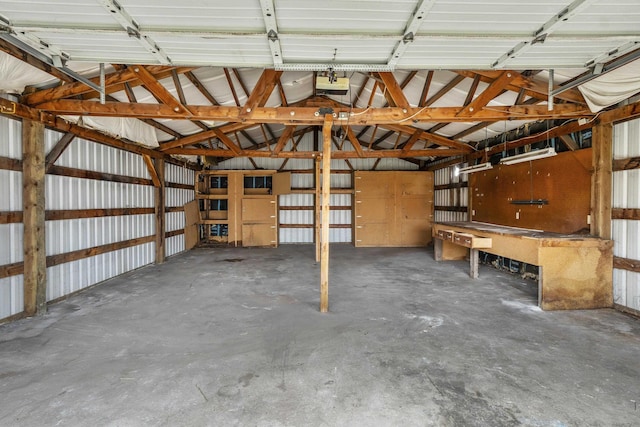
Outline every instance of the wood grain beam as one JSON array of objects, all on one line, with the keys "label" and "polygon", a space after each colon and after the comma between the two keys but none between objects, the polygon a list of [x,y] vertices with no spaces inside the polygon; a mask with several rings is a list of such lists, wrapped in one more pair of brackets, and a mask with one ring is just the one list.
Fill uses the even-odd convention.
[{"label": "wood grain beam", "polygon": [[[152,73],[147,70],[144,65],[133,65],[128,67],[138,76],[143,85],[147,90],[164,104],[168,106],[176,112],[184,114],[189,114],[189,110],[177,99],[154,77]],[[171,73],[175,73],[174,69]]]},{"label": "wood grain beam", "polygon": [[47,155],[45,161],[45,169],[47,173],[75,137],[74,133],[68,132],[62,137],[50,151]]},{"label": "wood grain beam", "polygon": [[277,84],[277,82],[282,74],[282,71],[278,71],[271,69],[265,69],[261,75],[243,108],[243,115],[249,114],[254,108],[264,106]]},{"label": "wood grain beam", "polygon": [[431,105],[444,96],[465,79],[465,76],[457,75],[442,88],[432,96],[425,102],[425,106],[429,106]]},{"label": "wood grain beam", "polygon": [[[318,114],[318,107],[256,107],[248,114],[241,113],[240,107],[190,105],[185,107],[193,114],[177,112],[167,105],[145,104],[129,104],[109,102],[103,104],[93,101],[69,100],[59,100],[41,104],[38,108],[59,114],[92,115],[118,117],[214,120],[232,122],[255,123],[268,123],[320,125],[322,121]],[[412,108],[406,109],[394,107],[380,109],[344,108],[338,111],[350,114],[350,125],[385,124],[420,122],[467,122],[470,118],[457,116],[463,107]],[[574,104],[557,104],[551,114],[544,105],[497,106],[483,109],[474,115],[474,120],[483,121],[493,120],[498,121],[511,119],[518,120],[556,119],[585,117],[590,119],[595,115],[585,107]]]},{"label": "wood grain beam", "polygon": [[409,126],[394,124],[382,124],[381,127],[389,129],[398,132],[406,133],[410,135],[415,134],[416,130],[419,130],[418,139],[423,139],[429,142],[437,144],[442,146],[460,149],[470,153],[473,151],[473,147],[463,142],[453,140],[436,134]]},{"label": "wood grain beam", "polygon": [[[85,95],[89,97],[94,98],[99,96],[98,92],[83,83],[77,82],[51,88],[40,90],[24,96],[21,101],[25,104],[31,106],[35,106],[41,103],[53,100],[80,96]],[[109,74],[105,76],[105,91],[107,95],[118,91],[125,90],[124,83],[128,83],[132,86],[140,85],[141,83],[135,73],[129,69],[124,69]],[[174,67],[158,66],[150,66],[146,69],[158,79],[169,76]],[[89,80],[98,85],[100,84],[100,79],[97,77]],[[189,70],[186,68],[182,68],[181,71]]]},{"label": "wood grain beam", "polygon": [[156,188],[161,186],[161,184],[158,172],[155,167],[153,159],[149,156],[143,154],[142,156],[152,181],[154,187],[156,187]]},{"label": "wood grain beam", "polygon": [[425,83],[423,87],[418,105],[419,107],[423,107],[427,106],[426,101],[431,83],[434,72],[430,69],[427,74],[425,79]]},{"label": "wood grain beam", "polygon": [[214,128],[213,130],[219,140],[236,156],[242,155],[242,149],[237,145],[224,133],[218,128]]},{"label": "wood grain beam", "polygon": [[614,159],[612,165],[613,171],[620,171],[627,170],[640,169],[640,157],[634,157],[632,158]]},{"label": "wood grain beam", "polygon": [[[507,85],[505,89],[518,93],[524,89],[527,96],[545,100],[548,98],[548,82],[536,80],[531,77],[524,76],[520,74]],[[493,70],[456,70],[455,72],[466,77],[472,78],[478,75],[482,76],[482,81],[489,84],[499,77],[503,71]],[[571,89],[555,96],[555,98],[564,100],[565,101],[582,105],[586,104],[584,98],[578,89]]]},{"label": "wood grain beam", "polygon": [[640,220],[640,209],[636,208],[612,208],[611,219],[618,220]]},{"label": "wood grain beam", "polygon": [[155,264],[164,264],[166,252],[165,248],[166,238],[165,234],[166,230],[165,209],[165,164],[164,159],[158,158],[153,159],[152,169],[154,169],[157,176],[158,185],[154,187],[155,227]]},{"label": "wood grain beam", "polygon": [[329,306],[329,297],[328,293],[329,285],[329,258],[330,214],[331,160],[332,156],[331,149],[331,130],[333,123],[333,116],[327,113],[324,118],[323,130],[322,173],[321,232],[321,242],[320,261],[321,265],[320,296],[320,312],[324,313],[328,312]]},{"label": "wood grain beam", "polygon": [[[390,149],[370,150],[364,151],[360,154],[355,151],[338,151],[333,154],[333,158],[337,159],[366,158],[400,158],[423,157],[447,157],[457,155],[467,154],[467,151],[453,148],[447,148],[443,149],[419,149],[410,150],[405,152],[400,149]],[[241,154],[235,157],[251,157],[262,158],[266,157],[287,158],[299,158],[306,159],[318,157],[319,152],[315,151],[283,151],[275,155],[266,150],[243,150]],[[220,157],[233,157],[232,153],[228,150],[196,148],[177,148],[165,151],[169,154],[190,155],[196,155]]]},{"label": "wood grain beam", "polygon": [[486,89],[471,102],[460,111],[457,115],[461,117],[471,117],[483,108],[498,95],[503,92],[504,88],[520,74],[514,71],[513,71],[503,71],[497,79],[492,82]]},{"label": "wood grain beam", "polygon": [[592,163],[593,169],[591,183],[591,211],[590,234],[605,239],[611,239],[612,179],[613,137],[613,125],[609,123],[607,124],[598,124],[592,128],[592,150],[593,156]]},{"label": "wood grain beam", "polygon": [[193,72],[189,71],[184,73],[185,76],[212,105],[219,105],[219,104],[213,95],[209,91],[201,82]]},{"label": "wood grain beam", "polygon": [[295,130],[296,126],[287,126],[281,135],[273,151],[273,154],[277,156],[283,149],[288,141],[292,136]]},{"label": "wood grain beam", "polygon": [[382,81],[385,88],[384,93],[386,98],[389,105],[396,107],[405,108],[409,108],[410,105],[400,86],[392,72],[378,72],[377,75]]},{"label": "wood grain beam", "polygon": [[22,170],[23,194],[23,224],[24,284],[24,311],[27,316],[46,313],[46,255],[45,232],[45,165],[44,142],[44,127],[42,123],[23,119],[22,126]]}]

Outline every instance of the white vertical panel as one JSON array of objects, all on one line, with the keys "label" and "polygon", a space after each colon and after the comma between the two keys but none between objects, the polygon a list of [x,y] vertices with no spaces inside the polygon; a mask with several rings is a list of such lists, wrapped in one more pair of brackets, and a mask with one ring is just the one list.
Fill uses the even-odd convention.
[{"label": "white vertical panel", "polygon": [[[612,220],[612,237],[614,241],[614,256],[636,260],[640,260],[640,221],[630,220]],[[613,172],[613,208],[640,208],[640,169],[624,171]],[[634,120],[614,125],[613,137],[614,141],[613,154],[615,159],[621,159],[640,156],[640,120]],[[614,285],[614,303],[640,311],[640,274],[630,271],[614,269],[613,281]]]},{"label": "white vertical panel", "polygon": [[[12,264],[23,261],[23,223],[13,223],[11,224],[0,224],[0,265]],[[8,317],[22,312],[24,308],[23,275],[19,275],[0,279],[0,319]],[[22,211],[22,173],[18,171],[0,170],[0,211]],[[22,156],[22,122],[6,117],[0,116],[0,156],[20,160]]]},{"label": "white vertical panel", "polygon": [[23,289],[23,275],[19,275],[0,279],[0,319],[5,318],[20,313],[24,310],[24,303],[23,298],[24,294]]},{"label": "white vertical panel", "polygon": [[21,142],[22,138],[21,134],[22,130],[22,125],[21,121],[16,120],[6,117],[0,115],[0,156],[15,159],[22,159],[22,147]]}]

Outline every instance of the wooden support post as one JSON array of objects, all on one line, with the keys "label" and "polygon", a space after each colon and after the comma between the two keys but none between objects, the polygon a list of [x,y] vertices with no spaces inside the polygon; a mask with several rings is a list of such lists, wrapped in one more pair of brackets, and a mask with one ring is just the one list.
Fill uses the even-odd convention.
[{"label": "wooden support post", "polygon": [[323,128],[322,174],[322,206],[321,239],[321,278],[320,301],[320,312],[324,313],[328,311],[329,260],[330,200],[330,181],[331,159],[331,146],[332,142],[331,135],[331,130],[333,122],[333,115],[326,114]]},{"label": "wooden support post", "polygon": [[321,227],[321,181],[321,159],[316,157],[315,162],[315,195],[314,210],[315,214],[314,225],[315,236],[316,250],[316,262],[320,262],[320,257]]},{"label": "wooden support post", "polygon": [[593,127],[592,134],[593,157],[592,162],[593,168],[591,184],[591,219],[590,234],[606,239],[611,239],[612,190],[612,165],[613,125],[610,123],[604,124],[600,123]]},{"label": "wooden support post", "polygon": [[44,137],[44,124],[24,119],[22,123],[23,171],[23,214],[24,232],[23,239],[24,261],[24,309],[26,316],[46,313],[46,257],[45,234],[45,160]]},{"label": "wooden support post", "polygon": [[165,167],[165,163],[163,159],[157,158],[154,161],[154,167],[159,183],[159,185],[154,188],[155,212],[156,221],[155,238],[155,264],[162,264],[165,260],[165,176],[164,171]]}]

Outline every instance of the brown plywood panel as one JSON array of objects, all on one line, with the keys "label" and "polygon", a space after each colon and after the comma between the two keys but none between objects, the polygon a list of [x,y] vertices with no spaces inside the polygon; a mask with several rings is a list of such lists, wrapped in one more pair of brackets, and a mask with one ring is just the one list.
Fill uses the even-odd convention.
[{"label": "brown plywood panel", "polygon": [[272,224],[276,222],[276,203],[273,197],[267,197],[263,198],[242,198],[242,212],[241,217],[243,223],[268,223]]},{"label": "brown plywood panel", "polygon": [[356,223],[389,223],[393,218],[393,201],[389,199],[383,199],[377,198],[375,199],[368,199],[356,200],[355,205]]},{"label": "brown plywood panel", "polygon": [[398,243],[401,246],[413,246],[420,247],[425,246],[431,242],[432,238],[432,229],[431,224],[424,221],[406,221],[401,224],[400,239]]},{"label": "brown plywood panel", "polygon": [[[473,210],[476,214],[471,218],[475,221],[564,233],[581,233],[588,232],[587,216],[590,212],[590,197],[591,175],[589,166],[592,153],[591,148],[572,152],[561,153],[554,157],[508,166],[494,166],[494,169],[472,174],[469,179]],[[548,201],[548,205],[521,205],[511,204],[515,200],[531,200],[544,199]]]},{"label": "brown plywood panel", "polygon": [[355,228],[355,235],[354,242],[356,247],[369,247],[392,246],[389,241],[389,228],[387,224],[367,223],[368,224],[356,225]]},{"label": "brown plywood panel", "polygon": [[354,187],[356,198],[373,198],[388,197],[394,195],[395,177],[395,172],[379,172],[357,171],[354,174]]},{"label": "brown plywood panel", "polygon": [[224,220],[228,219],[228,211],[209,211],[208,215],[208,219],[215,220]]},{"label": "brown plywood panel", "polygon": [[291,194],[291,172],[280,172],[273,175],[272,180],[272,194],[277,195]]},{"label": "brown plywood panel", "polygon": [[244,247],[257,246],[277,246],[277,229],[275,225],[269,224],[243,224],[242,229],[242,244]]},{"label": "brown plywood panel", "polygon": [[400,198],[398,203],[400,219],[403,221],[412,220],[422,220],[425,222],[431,222],[432,218],[432,205],[428,202],[426,198]]},{"label": "brown plywood panel", "polygon": [[397,192],[396,194],[401,197],[433,194],[433,173],[429,172],[398,172],[396,184]]}]

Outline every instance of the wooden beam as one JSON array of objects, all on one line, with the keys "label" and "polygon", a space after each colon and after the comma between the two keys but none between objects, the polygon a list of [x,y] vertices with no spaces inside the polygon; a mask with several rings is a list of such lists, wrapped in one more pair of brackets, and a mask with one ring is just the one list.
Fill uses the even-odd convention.
[{"label": "wooden beam", "polygon": [[236,106],[240,106],[240,102],[232,79],[228,69],[227,68],[223,68],[224,73],[229,87],[232,93]]},{"label": "wooden beam", "polygon": [[[80,82],[76,82],[47,89],[40,90],[31,94],[25,95],[21,100],[25,105],[35,106],[41,103],[58,99],[82,96],[86,98],[95,98],[100,95],[92,88]],[[139,86],[141,82],[136,74],[129,68],[105,75],[105,93],[109,94],[120,91],[125,90],[124,84],[128,83],[132,86]],[[153,74],[157,80],[169,76],[174,67],[160,66],[150,66],[146,69]],[[99,77],[88,79],[99,86],[100,82]],[[179,72],[186,72],[191,68],[182,68]]]},{"label": "wooden beam", "polygon": [[492,82],[485,90],[470,103],[461,110],[457,115],[461,117],[472,117],[483,108],[498,95],[503,92],[504,88],[514,79],[520,74],[514,71],[503,71],[497,79]]},{"label": "wooden beam", "polygon": [[613,256],[613,268],[620,269],[633,272],[640,273],[640,260],[636,260],[632,259]]},{"label": "wooden beam", "polygon": [[170,149],[192,145],[214,138],[218,138],[219,131],[224,134],[251,128],[256,126],[256,124],[232,123],[231,124],[219,126],[217,128],[213,128],[206,131],[191,135],[172,141],[161,144],[159,148],[160,151],[165,151]]},{"label": "wooden beam", "polygon": [[315,252],[316,256],[315,258],[316,262],[320,262],[321,242],[321,192],[322,188],[321,183],[321,157],[316,157],[314,161],[315,168],[314,181],[314,193],[315,197],[314,204],[314,232],[315,230],[314,238],[316,251]]},{"label": "wooden beam", "polygon": [[296,126],[287,126],[281,135],[276,146],[273,151],[273,154],[277,156],[283,149],[288,141],[292,136],[295,130]]},{"label": "wooden beam", "polygon": [[148,171],[151,178],[151,180],[153,184],[156,188],[161,186],[161,183],[158,172],[155,167],[153,159],[150,156],[146,155],[142,155],[143,159]]},{"label": "wooden beam", "polygon": [[640,220],[640,209],[636,208],[612,208],[612,214],[611,219],[628,220]]},{"label": "wooden beam", "polygon": [[614,171],[618,171],[638,169],[640,168],[640,157],[632,157],[634,158],[614,159],[612,166]]},{"label": "wooden beam", "polygon": [[377,74],[382,81],[385,87],[384,93],[388,103],[393,106],[403,108],[409,108],[410,105],[404,94],[402,89],[395,78],[392,72],[378,72]]},{"label": "wooden beam", "polygon": [[329,265],[330,209],[331,161],[331,147],[332,141],[331,134],[331,130],[333,123],[333,116],[327,113],[324,118],[323,131],[322,171],[322,209],[321,214],[322,218],[321,223],[321,273],[320,296],[320,312],[325,313],[329,310],[329,297],[328,293],[329,287]]},{"label": "wooden beam", "polygon": [[53,175],[63,176],[112,182],[116,182],[140,185],[153,185],[152,180],[142,178],[106,173],[66,167],[53,165],[47,173]]},{"label": "wooden beam", "polygon": [[631,104],[608,111],[602,112],[598,118],[601,123],[615,123],[629,120],[634,119],[640,117],[640,101]]},{"label": "wooden beam", "polygon": [[[179,113],[188,114],[189,110],[164,87],[143,65],[134,65],[129,66],[142,82],[144,86],[147,90],[164,104],[168,106],[176,112]],[[172,75],[177,75],[173,69]]]},{"label": "wooden beam", "polygon": [[236,156],[242,155],[242,149],[235,143],[224,133],[218,128],[212,129],[220,141]]},{"label": "wooden beam", "polygon": [[575,151],[579,149],[580,148],[570,135],[560,135],[559,138],[566,147],[571,151]]},{"label": "wooden beam", "polygon": [[[404,159],[414,157],[446,157],[457,155],[468,154],[468,150],[464,150],[452,148],[444,148],[442,149],[418,149],[410,150],[405,152],[400,149],[386,149],[370,150],[364,151],[360,154],[355,151],[339,151],[332,154],[333,159],[370,158],[400,158]],[[319,153],[315,151],[283,151],[277,154],[278,155],[266,150],[244,150],[235,156],[231,150],[218,149],[188,148],[178,148],[165,151],[166,154],[189,155],[195,155],[221,157],[253,157],[262,158],[266,157],[287,158],[310,159],[315,158]]]},{"label": "wooden beam", "polygon": [[24,265],[24,309],[26,316],[46,313],[46,256],[45,233],[45,169],[44,124],[28,120],[22,120],[22,144],[23,152],[22,159],[23,171],[22,175],[23,187],[23,222],[24,226],[23,237]]},{"label": "wooden beam", "polygon": [[416,134],[416,131],[420,131],[417,136],[418,139],[423,139],[427,141],[439,145],[459,149],[468,152],[474,151],[473,147],[463,142],[450,139],[415,127],[397,124],[383,124],[381,127],[398,132],[406,133],[410,135]]},{"label": "wooden beam", "polygon": [[[548,82],[537,80],[520,74],[509,83],[505,88],[508,90],[518,93],[524,89],[527,96],[533,97],[539,99],[546,100],[548,97]],[[457,70],[454,72],[466,77],[473,78],[477,75],[481,76],[482,82],[489,84],[499,77],[503,71],[495,70]],[[578,89],[572,89],[554,96],[559,99],[572,103],[586,105],[584,98]]]},{"label": "wooden beam", "polygon": [[591,223],[590,234],[606,239],[611,239],[612,179],[612,168],[613,126],[610,122],[609,124],[599,124],[593,127],[592,140],[593,166],[591,190]]},{"label": "wooden beam", "polygon": [[249,114],[255,107],[264,106],[277,84],[277,82],[282,74],[282,71],[278,71],[271,69],[265,69],[261,75],[243,108],[243,114]]},{"label": "wooden beam", "polygon": [[159,185],[154,188],[155,218],[155,264],[162,264],[165,260],[165,179],[165,175],[164,171],[165,167],[165,163],[163,159],[154,159],[153,169],[155,169],[159,183]]},{"label": "wooden beam", "polygon": [[426,101],[428,94],[428,93],[434,72],[431,70],[429,70],[425,79],[425,83],[421,94],[420,99],[418,106],[423,107],[427,106]]},{"label": "wooden beam", "polygon": [[0,157],[0,170],[22,171],[22,162],[21,160],[4,157]]},{"label": "wooden beam", "polygon": [[[192,113],[175,111],[166,105],[140,103],[136,104],[117,103],[108,101],[104,104],[94,101],[68,100],[59,100],[41,104],[38,108],[58,114],[93,115],[115,117],[215,120],[229,122],[242,122],[246,124],[273,123],[307,125],[321,125],[322,119],[318,107],[257,107],[247,114],[238,107],[190,105],[186,106]],[[349,125],[391,124],[398,123],[412,124],[417,121],[424,122],[462,122],[469,121],[468,117],[457,117],[463,107],[410,108],[406,109],[392,107],[380,109],[344,107],[334,113],[342,112],[350,115]],[[498,121],[510,119],[527,120],[547,119],[551,116],[546,105],[519,105],[515,106],[496,106],[489,109],[483,109],[474,115],[474,120],[483,121],[491,120]],[[557,104],[552,113],[554,119],[573,118],[591,118],[595,115],[586,107],[574,104]]]},{"label": "wooden beam", "polygon": [[464,76],[459,75],[456,76],[437,92],[425,102],[425,106],[430,106],[449,92],[456,86],[464,80]]},{"label": "wooden beam", "polygon": [[185,76],[200,92],[212,105],[220,105],[215,98],[192,72],[188,71],[188,72],[184,73]]},{"label": "wooden beam", "polygon": [[357,137],[355,135],[350,125],[346,127],[347,136],[356,153],[357,157],[363,157],[363,152],[361,144]]},{"label": "wooden beam", "polygon": [[49,171],[50,169],[75,137],[74,133],[68,132],[60,139],[47,155],[45,161],[45,170]]}]

